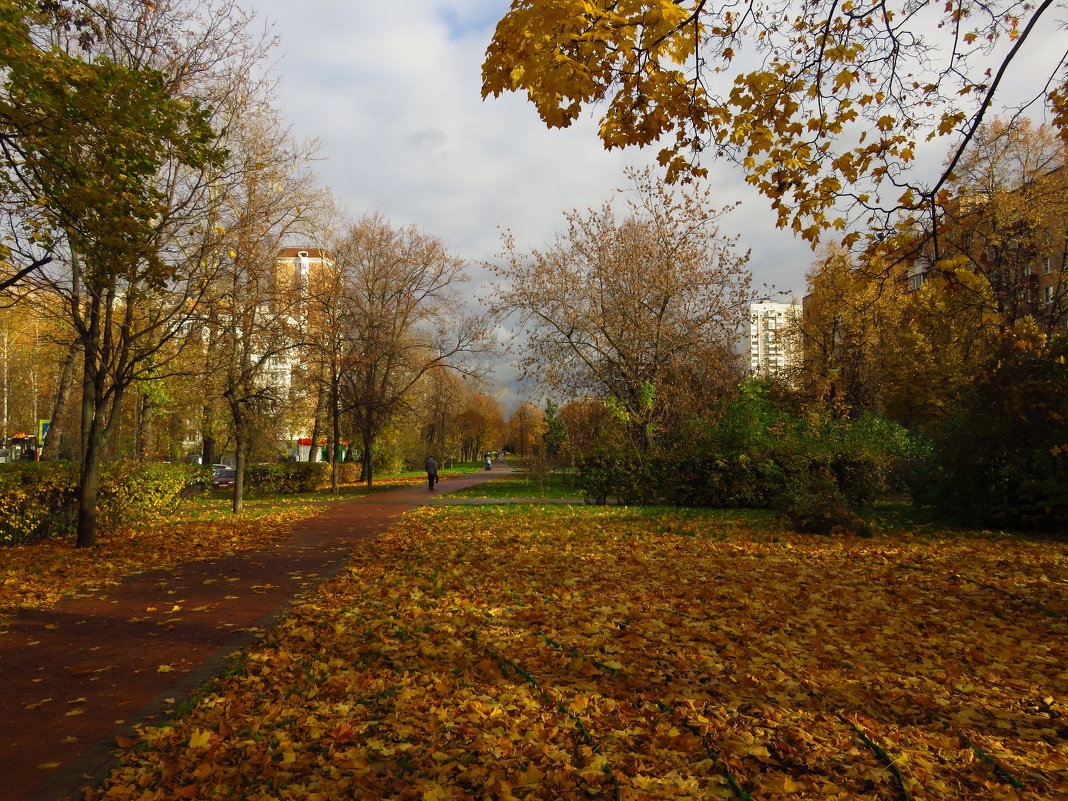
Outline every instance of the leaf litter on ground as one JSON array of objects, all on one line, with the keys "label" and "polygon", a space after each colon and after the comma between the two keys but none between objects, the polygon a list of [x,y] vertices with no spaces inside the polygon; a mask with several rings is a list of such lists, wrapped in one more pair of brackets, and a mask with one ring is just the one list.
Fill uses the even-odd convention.
[{"label": "leaf litter on ground", "polygon": [[340,496],[325,492],[249,498],[244,513],[235,516],[231,511],[231,493],[213,492],[186,500],[177,510],[147,524],[99,532],[97,544],[91,548],[76,548],[72,537],[51,539],[0,548],[0,618],[25,609],[46,608],[67,597],[88,594],[136,573],[186,562],[215,558],[241,551],[263,547],[285,536],[292,522],[319,514],[327,504],[388,490],[425,484],[425,473],[378,477],[373,487],[345,485]]},{"label": "leaf litter on ground", "polygon": [[189,712],[165,725],[141,729],[138,746],[90,800],[119,799],[211,798],[549,799],[609,798],[1010,799],[1064,797],[1068,786],[1068,667],[1062,658],[1068,611],[1068,549],[1064,544],[1005,538],[914,539],[902,534],[867,540],[812,538],[770,531],[742,516],[589,508],[434,508],[418,510],[357,555],[339,576],[306,599]]}]

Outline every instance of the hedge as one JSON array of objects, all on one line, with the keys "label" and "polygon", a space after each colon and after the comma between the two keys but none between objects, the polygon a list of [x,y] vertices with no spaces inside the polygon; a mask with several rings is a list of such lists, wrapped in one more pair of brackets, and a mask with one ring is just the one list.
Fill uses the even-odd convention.
[{"label": "hedge", "polygon": [[871,505],[877,498],[901,490],[901,469],[917,451],[918,444],[900,425],[872,416],[854,420],[839,420],[819,415],[795,416],[775,407],[756,384],[747,384],[737,398],[725,403],[716,419],[693,419],[669,431],[660,431],[652,447],[643,453],[631,446],[623,432],[609,431],[593,449],[578,456],[579,485],[590,502],[604,503],[611,497],[625,504],[658,504],[730,508],[779,507],[786,498],[807,500],[809,495],[825,495],[830,487],[842,507],[859,508]]},{"label": "hedge", "polygon": [[[0,546],[30,542],[50,537],[72,535],[76,532],[79,467],[73,463],[45,462],[0,465]],[[102,465],[98,504],[98,524],[102,532],[151,520],[174,509],[189,484],[205,472],[197,466],[167,463],[111,462]]]},{"label": "hedge", "polygon": [[[249,492],[267,494],[293,494],[318,491],[331,488],[331,465],[326,462],[285,462],[269,464],[250,464],[245,467],[245,487]],[[340,462],[338,466],[339,474],[339,483],[343,485],[359,483],[360,477],[360,464],[351,462]]]}]

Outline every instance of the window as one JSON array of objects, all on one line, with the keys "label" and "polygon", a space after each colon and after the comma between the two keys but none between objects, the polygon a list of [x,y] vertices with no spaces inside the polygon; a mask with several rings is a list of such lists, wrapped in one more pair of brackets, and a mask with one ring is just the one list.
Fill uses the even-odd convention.
[{"label": "window", "polygon": [[310,256],[309,255],[308,251],[299,251],[297,255],[298,255],[298,258],[307,258]]},{"label": "window", "polygon": [[1052,271],[1052,264],[1051,259],[1048,255],[1043,258],[1043,274],[1050,274]]},{"label": "window", "polygon": [[1054,287],[1050,285],[1043,288],[1043,299],[1045,303],[1052,303],[1054,298]]},{"label": "window", "polygon": [[1034,275],[1036,273],[1035,264],[1030,264],[1025,265],[1023,271],[1023,275],[1026,276]]}]

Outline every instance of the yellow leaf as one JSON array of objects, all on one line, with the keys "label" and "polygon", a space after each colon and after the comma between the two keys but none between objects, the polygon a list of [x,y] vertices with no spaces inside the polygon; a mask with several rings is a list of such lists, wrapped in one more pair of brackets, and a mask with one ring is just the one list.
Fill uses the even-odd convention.
[{"label": "yellow leaf", "polygon": [[189,748],[204,748],[208,746],[212,737],[212,732],[196,728],[190,736],[189,741]]},{"label": "yellow leaf", "polygon": [[768,794],[777,795],[790,794],[799,792],[804,789],[804,785],[795,781],[790,777],[782,774],[777,774],[768,779],[761,784],[761,791]]},{"label": "yellow leaf", "polygon": [[836,91],[843,88],[847,88],[852,83],[856,76],[851,70],[844,69],[835,77],[834,88]]}]

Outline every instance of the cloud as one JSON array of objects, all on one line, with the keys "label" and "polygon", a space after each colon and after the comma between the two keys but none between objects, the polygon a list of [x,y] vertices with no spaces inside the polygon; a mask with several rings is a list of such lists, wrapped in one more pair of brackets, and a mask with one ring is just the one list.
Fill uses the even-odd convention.
[{"label": "cloud", "polygon": [[[299,137],[323,139],[325,160],[318,165],[322,178],[356,215],[376,209],[397,224],[415,224],[446,239],[460,254],[475,261],[493,257],[499,241],[498,228],[511,228],[521,249],[546,242],[561,228],[563,210],[596,205],[622,184],[624,166],[652,162],[651,151],[605,152],[596,136],[597,120],[590,114],[569,130],[547,130],[524,97],[511,96],[481,101],[480,65],[494,25],[509,5],[499,0],[413,0],[402,7],[384,3],[316,3],[313,14],[305,4],[268,0],[257,0],[257,11],[274,22],[281,41],[279,105]],[[753,196],[736,173],[717,167],[714,180],[723,185],[723,203],[746,194],[745,204],[728,221],[754,249],[753,265],[759,279],[798,290],[809,259],[807,248],[785,232],[775,232],[765,202]]]},{"label": "cloud", "polygon": [[[273,23],[280,40],[277,104],[298,139],[321,139],[323,160],[316,165],[322,179],[356,217],[375,210],[398,225],[414,224],[442,238],[471,264],[472,296],[485,295],[490,274],[479,265],[499,251],[500,229],[510,229],[520,250],[541,246],[562,229],[564,210],[597,206],[625,183],[622,169],[654,162],[654,151],[605,152],[598,139],[596,114],[588,114],[568,130],[547,130],[531,105],[520,95],[481,100],[481,61],[496,22],[508,8],[507,0],[411,0],[405,4],[318,2],[311,6],[286,0],[255,0],[258,15]],[[722,165],[711,165],[720,203],[743,199],[743,205],[722,224],[723,231],[742,234],[741,248],[753,247],[751,264],[758,284],[770,282],[789,291],[799,291],[811,256],[789,233],[775,230],[766,202],[756,197],[738,173]],[[515,371],[503,366],[496,371],[503,401],[515,400]]]}]

